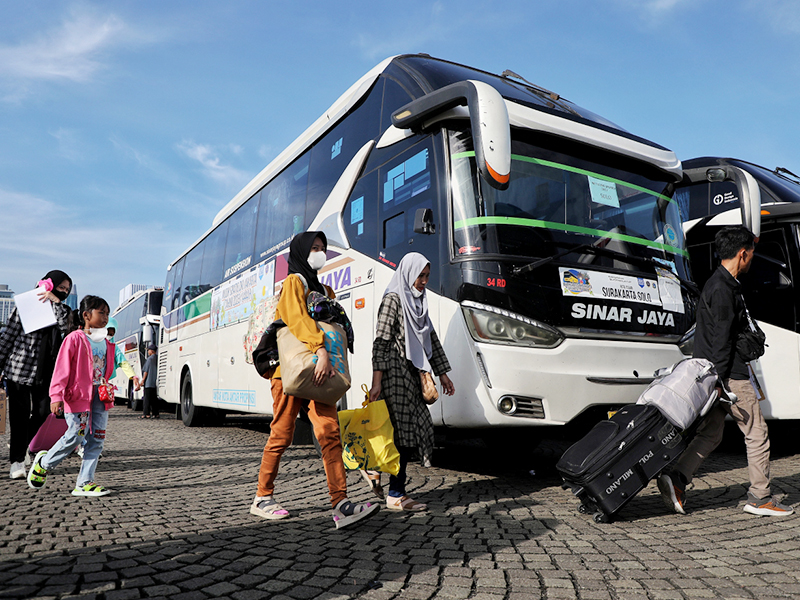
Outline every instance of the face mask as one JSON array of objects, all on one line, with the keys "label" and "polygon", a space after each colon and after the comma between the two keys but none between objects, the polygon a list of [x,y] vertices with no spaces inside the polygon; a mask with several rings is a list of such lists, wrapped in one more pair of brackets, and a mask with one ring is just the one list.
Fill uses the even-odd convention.
[{"label": "face mask", "polygon": [[308,259],[308,263],[313,270],[318,271],[325,265],[326,261],[326,252],[311,252]]},{"label": "face mask", "polygon": [[92,341],[96,342],[100,342],[107,338],[107,330],[106,326],[101,328],[89,328],[87,335]]},{"label": "face mask", "polygon": [[411,289],[412,296],[415,298],[420,298],[423,294],[424,293],[416,288],[417,287],[412,286]]},{"label": "face mask", "polygon": [[61,302],[65,301],[69,294],[68,292],[58,291],[60,290],[54,289],[53,288],[52,292]]}]

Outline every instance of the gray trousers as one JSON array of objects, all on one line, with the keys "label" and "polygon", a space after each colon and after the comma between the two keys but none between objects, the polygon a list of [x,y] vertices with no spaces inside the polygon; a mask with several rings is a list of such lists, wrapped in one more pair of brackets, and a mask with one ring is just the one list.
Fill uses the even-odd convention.
[{"label": "gray trousers", "polygon": [[707,415],[698,430],[696,435],[673,468],[683,476],[688,484],[704,460],[722,441],[725,415],[730,415],[736,422],[745,437],[750,485],[749,491],[757,498],[765,498],[771,496],[770,481],[770,444],[767,425],[750,381],[728,379],[727,384],[729,388],[738,398],[737,403],[732,405],[720,402]]}]

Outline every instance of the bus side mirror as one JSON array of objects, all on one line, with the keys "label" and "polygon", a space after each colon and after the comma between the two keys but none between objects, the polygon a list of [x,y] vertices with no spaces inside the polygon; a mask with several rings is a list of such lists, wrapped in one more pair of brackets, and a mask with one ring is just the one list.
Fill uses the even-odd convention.
[{"label": "bus side mirror", "polygon": [[141,317],[139,321],[142,328],[142,340],[145,344],[153,341],[153,332],[152,328],[148,322],[146,317]]},{"label": "bus side mirror", "polygon": [[414,232],[417,233],[429,235],[435,233],[435,226],[433,218],[433,211],[429,208],[418,208],[415,214],[414,225]]},{"label": "bus side mirror", "polygon": [[465,80],[443,87],[418,98],[398,109],[392,115],[392,124],[399,129],[423,130],[427,121],[456,107],[466,105],[469,113],[476,162],[481,175],[488,184],[497,189],[504,190],[509,186],[511,166],[511,137],[508,111],[502,95],[491,85],[479,81]]}]

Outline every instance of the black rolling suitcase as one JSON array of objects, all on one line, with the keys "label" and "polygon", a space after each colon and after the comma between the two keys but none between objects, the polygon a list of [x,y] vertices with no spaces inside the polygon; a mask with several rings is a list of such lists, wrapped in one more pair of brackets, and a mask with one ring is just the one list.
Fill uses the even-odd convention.
[{"label": "black rolling suitcase", "polygon": [[563,487],[571,490],[580,501],[580,512],[593,514],[595,522],[610,522],[615,514],[656,476],[681,455],[688,443],[686,434],[670,423],[655,406],[635,404],[624,407],[609,419],[599,423],[585,436],[566,451],[556,466],[564,482]]}]

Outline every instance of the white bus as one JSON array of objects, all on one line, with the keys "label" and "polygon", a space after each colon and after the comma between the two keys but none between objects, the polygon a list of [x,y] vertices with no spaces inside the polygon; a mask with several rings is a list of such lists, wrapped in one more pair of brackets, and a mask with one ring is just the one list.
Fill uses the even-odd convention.
[{"label": "white bus", "polygon": [[767,335],[767,347],[764,356],[752,364],[767,398],[761,403],[766,419],[800,419],[800,286],[794,283],[800,276],[800,178],[785,169],[770,170],[748,162],[729,158],[703,157],[684,162],[686,187],[676,192],[675,199],[680,203],[685,221],[684,226],[694,277],[698,284],[704,284],[719,264],[714,249],[714,237],[722,226],[744,224],[759,237],[750,271],[741,277],[743,294],[749,311]]},{"label": "white bus", "polygon": [[456,392],[430,407],[437,427],[500,430],[565,424],[591,412],[592,417],[636,400],[655,370],[683,358],[678,346],[694,319],[694,301],[685,284],[690,274],[678,207],[672,199],[673,185],[682,180],[681,164],[672,151],[627,132],[599,116],[508,72],[501,76],[423,55],[406,55],[386,59],[357,82],[218,213],[209,230],[168,266],[160,347],[159,396],[179,405],[184,424],[194,425],[232,411],[272,414],[270,387],[245,360],[243,340],[253,308],[278,290],[287,275],[287,251],[292,236],[306,230],[324,230],[329,243],[328,260],[320,278],[334,288],[356,331],[355,351],[350,361],[353,386],[343,403],[352,408],[364,399],[359,385],[371,382],[371,352],[377,309],[396,264],[409,251],[421,252],[432,261],[428,291],[430,314],[453,369]]},{"label": "white bus", "polygon": [[[163,288],[153,288],[136,292],[114,311],[111,316],[116,319],[118,326],[114,338],[115,342],[124,355],[137,377],[141,379],[142,367],[146,358],[146,346],[159,338],[163,292]],[[133,410],[141,410],[142,404],[143,392],[134,390],[133,382],[119,368],[110,382],[117,386],[116,398],[124,400]]]}]

